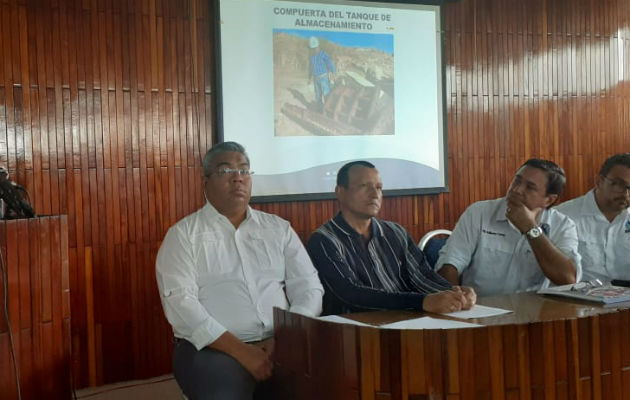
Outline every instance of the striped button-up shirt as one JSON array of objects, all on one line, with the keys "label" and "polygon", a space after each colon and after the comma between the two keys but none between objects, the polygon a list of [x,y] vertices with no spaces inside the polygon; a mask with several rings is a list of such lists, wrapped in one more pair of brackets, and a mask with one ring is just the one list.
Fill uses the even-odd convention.
[{"label": "striped button-up shirt", "polygon": [[431,270],[422,253],[406,230],[401,226],[393,222],[372,218],[370,240],[365,244],[360,234],[353,229],[344,219],[341,213],[316,230],[308,241],[307,249],[325,287],[324,304],[324,314],[333,314],[380,309],[405,309],[422,310],[422,303],[426,294],[447,290],[452,287],[450,283]]}]

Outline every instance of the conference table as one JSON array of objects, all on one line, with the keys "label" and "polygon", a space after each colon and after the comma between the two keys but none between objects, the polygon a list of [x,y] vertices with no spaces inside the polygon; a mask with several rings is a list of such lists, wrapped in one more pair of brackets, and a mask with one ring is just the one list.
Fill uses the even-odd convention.
[{"label": "conference table", "polygon": [[281,392],[277,398],[296,399],[407,399],[411,400],[432,399],[521,399],[630,399],[630,302],[608,305],[529,293],[518,294],[478,298],[478,304],[510,310],[511,313],[490,317],[464,320],[482,326],[447,329],[384,329],[382,325],[426,316],[459,320],[434,314],[406,311],[382,311],[348,314],[344,317],[367,324],[363,326],[325,321],[278,309],[273,310],[276,334],[274,384]]}]

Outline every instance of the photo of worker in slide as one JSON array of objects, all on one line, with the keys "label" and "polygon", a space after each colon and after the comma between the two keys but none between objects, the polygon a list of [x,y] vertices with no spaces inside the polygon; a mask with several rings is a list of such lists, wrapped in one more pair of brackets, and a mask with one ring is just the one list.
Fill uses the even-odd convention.
[{"label": "photo of worker in slide", "polygon": [[309,56],[309,83],[311,79],[313,82],[315,94],[315,101],[318,111],[323,111],[323,106],[330,93],[334,77],[335,69],[334,64],[327,53],[319,47],[319,41],[317,37],[311,36],[309,40],[310,55]]},{"label": "photo of worker in slide", "polygon": [[393,34],[358,33],[285,29],[273,29],[274,117],[275,136],[308,136],[319,135],[329,136],[352,135],[391,135],[395,134],[394,117],[394,69]]}]

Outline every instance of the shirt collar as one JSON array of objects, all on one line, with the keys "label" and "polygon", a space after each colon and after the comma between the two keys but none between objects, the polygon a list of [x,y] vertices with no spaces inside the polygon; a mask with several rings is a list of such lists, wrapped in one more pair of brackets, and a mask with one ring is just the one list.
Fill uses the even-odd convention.
[{"label": "shirt collar", "polygon": [[507,201],[505,197],[503,197],[499,203],[497,208],[495,209],[495,213],[494,217],[496,221],[507,221],[506,213],[507,209]]},{"label": "shirt collar", "polygon": [[[226,222],[231,226],[233,226],[227,217],[219,213],[216,209],[210,202],[206,201],[206,203],[202,209],[202,213],[210,220],[208,221],[217,220],[222,220]],[[251,212],[251,208],[248,204],[246,211],[246,217],[243,223],[251,219],[254,222],[258,222],[258,218],[255,214]]]},{"label": "shirt collar", "polygon": [[[602,212],[596,202],[594,193],[594,189],[592,189],[588,192],[587,192],[580,211],[583,216],[589,215],[590,216],[599,216],[605,218],[604,214]],[[630,208],[628,208],[620,213],[626,217],[626,218],[630,218]]]},{"label": "shirt collar", "polygon": [[[333,221],[341,231],[345,234],[349,236],[361,236],[353,227],[349,225],[343,217],[340,211],[333,219]],[[371,222],[370,226],[371,232],[372,237],[379,236],[383,236],[384,234],[382,227],[377,218],[371,218]]]},{"label": "shirt collar", "polygon": [[596,202],[594,193],[594,189],[592,189],[586,193],[584,201],[582,202],[582,206],[580,212],[582,216],[604,216]]}]

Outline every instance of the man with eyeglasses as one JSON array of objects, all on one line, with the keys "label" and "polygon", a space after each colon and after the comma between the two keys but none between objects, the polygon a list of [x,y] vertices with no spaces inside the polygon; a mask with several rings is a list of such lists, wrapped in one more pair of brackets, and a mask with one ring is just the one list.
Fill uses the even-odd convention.
[{"label": "man with eyeglasses", "polygon": [[203,158],[203,192],[207,202],[202,208],[181,220],[169,229],[158,252],[156,263],[157,282],[165,315],[173,328],[176,344],[173,357],[174,376],[188,399],[233,399],[271,398],[270,385],[261,382],[272,376],[273,330],[273,306],[316,317],[321,312],[323,289],[310,259],[298,237],[288,222],[276,216],[249,208],[252,183],[249,159],[242,145],[234,142],[225,142],[213,146]]},{"label": "man with eyeglasses", "polygon": [[595,187],[582,196],[560,204],[556,209],[573,219],[577,225],[579,241],[579,251],[582,257],[584,280],[593,280],[610,281],[614,279],[630,280],[630,153],[612,155],[604,162],[595,180]]},{"label": "man with eyeglasses", "polygon": [[441,250],[435,269],[451,282],[456,284],[461,278],[462,284],[472,286],[479,295],[507,294],[544,288],[551,283],[558,285],[574,283],[580,279],[581,271],[576,224],[564,215],[551,208],[565,187],[565,173],[558,165],[550,161],[539,159],[529,159],[517,170],[504,198],[477,202],[468,207],[461,216],[446,244]]},{"label": "man with eyeglasses", "polygon": [[426,261],[422,252],[405,229],[398,224],[377,218],[382,199],[382,183],[378,172],[374,165],[365,161],[355,161],[346,164],[338,172],[335,193],[339,201],[340,211],[335,217],[314,232],[308,242],[307,248],[325,286],[324,305],[324,314],[337,314],[381,309],[418,310],[441,313],[448,313],[470,308],[475,304],[476,294],[471,288],[452,285],[432,270]]}]

